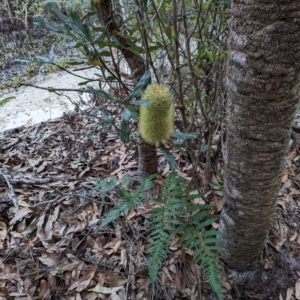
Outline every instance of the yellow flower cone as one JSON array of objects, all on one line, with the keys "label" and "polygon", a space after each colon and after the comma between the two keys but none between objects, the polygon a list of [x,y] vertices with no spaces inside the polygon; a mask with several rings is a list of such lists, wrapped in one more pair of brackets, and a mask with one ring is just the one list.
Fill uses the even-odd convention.
[{"label": "yellow flower cone", "polygon": [[165,140],[169,139],[173,132],[174,128],[174,107],[172,99],[173,97],[170,91],[166,86],[157,84],[153,84],[148,86],[145,92],[142,97],[142,99],[145,99],[151,102],[148,106],[140,106],[139,129],[141,137],[149,144],[157,144]]}]

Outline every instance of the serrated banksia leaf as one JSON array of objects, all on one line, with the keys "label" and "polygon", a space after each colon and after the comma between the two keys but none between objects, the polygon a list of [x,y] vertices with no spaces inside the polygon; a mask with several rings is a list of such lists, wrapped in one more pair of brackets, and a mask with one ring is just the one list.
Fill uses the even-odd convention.
[{"label": "serrated banksia leaf", "polygon": [[141,137],[149,144],[157,144],[165,140],[169,139],[173,132],[174,128],[174,107],[172,99],[173,97],[168,87],[158,84],[153,84],[148,86],[145,92],[142,97],[142,99],[145,99],[151,102],[148,106],[140,106],[139,129]]}]

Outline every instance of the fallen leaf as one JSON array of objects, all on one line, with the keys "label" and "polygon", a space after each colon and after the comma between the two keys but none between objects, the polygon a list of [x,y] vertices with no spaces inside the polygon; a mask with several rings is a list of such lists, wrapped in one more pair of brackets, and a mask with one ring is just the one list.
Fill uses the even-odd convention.
[{"label": "fallen leaf", "polygon": [[86,272],[83,277],[76,281],[69,287],[68,292],[75,289],[76,287],[76,291],[79,292],[80,292],[86,289],[90,283],[93,278],[97,268],[96,266],[91,266],[89,270],[87,271]]},{"label": "fallen leaf", "polygon": [[283,297],[281,293],[279,295],[279,300],[283,300]]},{"label": "fallen leaf", "polygon": [[88,289],[88,291],[92,291],[97,293],[110,294],[113,292],[116,292],[123,288],[123,286],[121,286],[110,288],[102,286],[98,283],[96,286],[90,289]]},{"label": "fallen leaf", "polygon": [[281,180],[282,183],[285,183],[288,179],[288,174],[284,174]]},{"label": "fallen leaf", "polygon": [[4,222],[0,222],[0,249],[3,249],[3,245],[5,238],[6,240],[7,232],[7,227],[5,223]]},{"label": "fallen leaf", "polygon": [[293,242],[291,241],[295,241],[298,235],[296,231],[295,232],[293,235],[289,240],[289,241]]},{"label": "fallen leaf", "polygon": [[42,255],[42,256],[38,258],[43,264],[49,267],[51,267],[55,265],[59,262],[59,260],[58,256],[57,256],[53,253],[52,253],[45,251]]},{"label": "fallen leaf", "polygon": [[25,207],[17,211],[14,217],[10,222],[9,224],[12,225],[19,220],[33,212],[34,211],[27,207]]},{"label": "fallen leaf", "polygon": [[113,292],[110,297],[111,300],[124,300],[117,294],[115,293],[117,292]]},{"label": "fallen leaf", "polygon": [[300,280],[299,278],[295,285],[295,296],[297,300],[300,300]]},{"label": "fallen leaf", "polygon": [[286,298],[286,300],[292,300],[293,290],[292,288],[288,288]]},{"label": "fallen leaf", "polygon": [[39,299],[45,299],[46,291],[47,293],[47,288],[48,288],[46,280],[42,279],[40,283],[39,295]]}]

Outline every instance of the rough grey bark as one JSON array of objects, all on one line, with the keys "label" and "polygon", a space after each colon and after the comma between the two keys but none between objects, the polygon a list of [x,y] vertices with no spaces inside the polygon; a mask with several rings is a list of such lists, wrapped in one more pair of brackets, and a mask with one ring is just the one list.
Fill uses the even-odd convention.
[{"label": "rough grey bark", "polygon": [[[132,46],[132,41],[126,37],[122,36],[120,29],[115,22],[115,18],[122,18],[114,12],[112,4],[112,0],[102,0],[100,1],[94,1],[99,16],[102,22],[106,27],[108,34],[116,36],[121,46],[119,50],[120,50],[128,65],[132,73],[133,80],[137,83],[146,71],[146,66],[143,58],[138,55],[127,49]],[[157,164],[156,146],[147,143],[140,139],[139,148],[139,166],[138,166],[140,174],[153,174],[157,172]]]},{"label": "rough grey bark", "polygon": [[221,245],[221,255],[227,264],[234,269],[241,270],[253,265],[263,250],[272,221],[277,199],[290,133],[290,127],[299,98],[300,46],[300,0],[232,0],[227,75],[227,89],[228,93],[227,114],[227,138],[225,152],[225,182],[223,203],[220,226],[220,230],[223,234],[223,241]]}]

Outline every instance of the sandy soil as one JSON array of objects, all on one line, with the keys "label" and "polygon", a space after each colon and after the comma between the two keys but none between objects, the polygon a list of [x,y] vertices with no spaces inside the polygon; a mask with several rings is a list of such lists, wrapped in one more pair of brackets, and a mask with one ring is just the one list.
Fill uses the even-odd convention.
[{"label": "sandy soil", "polygon": [[[25,125],[26,126],[57,118],[63,115],[64,112],[72,111],[74,106],[67,97],[69,97],[76,102],[88,100],[89,95],[84,93],[80,96],[78,92],[63,92],[64,96],[60,96],[55,93],[27,86],[22,86],[12,90],[13,89],[1,91],[0,98],[0,102],[4,99],[11,96],[15,96],[17,98],[11,100],[7,103],[0,107],[0,132],[17,127]],[[65,72],[56,73],[56,74],[46,75],[38,75],[35,79],[34,85],[45,87],[76,89],[80,88],[79,83],[86,80]],[[95,73],[95,69],[90,69],[73,72],[77,75],[90,79],[96,77]]]}]

